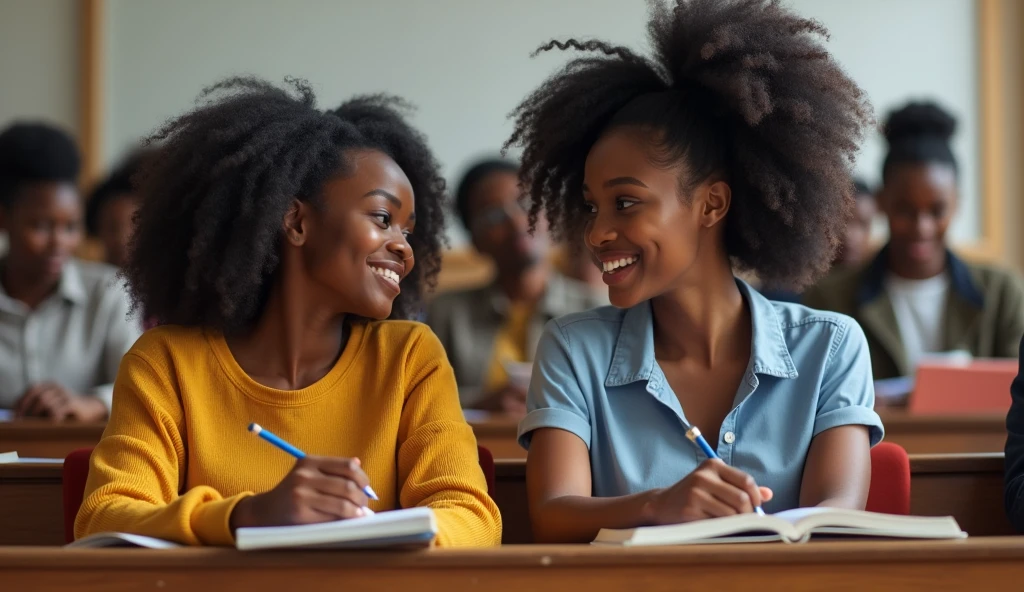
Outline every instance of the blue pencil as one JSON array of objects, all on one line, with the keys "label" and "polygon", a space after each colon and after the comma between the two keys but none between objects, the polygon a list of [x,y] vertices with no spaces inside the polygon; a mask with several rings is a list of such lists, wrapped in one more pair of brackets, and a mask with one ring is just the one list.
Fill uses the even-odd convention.
[{"label": "blue pencil", "polygon": [[[248,429],[251,432],[284,451],[299,459],[303,458],[307,455],[302,451],[256,423],[251,423]],[[368,485],[363,488],[364,493],[372,500],[378,500],[379,498],[371,487]]]},{"label": "blue pencil", "polygon": [[[696,444],[709,459],[721,459],[710,446],[699,430],[696,426],[690,426],[686,433],[687,438]],[[757,514],[764,515],[764,512],[760,506],[753,508]]]}]

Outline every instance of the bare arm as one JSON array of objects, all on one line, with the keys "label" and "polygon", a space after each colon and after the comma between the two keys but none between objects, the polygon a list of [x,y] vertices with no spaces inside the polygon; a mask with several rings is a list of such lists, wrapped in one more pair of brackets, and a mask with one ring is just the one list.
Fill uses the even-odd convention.
[{"label": "bare arm", "polygon": [[592,541],[601,528],[629,528],[651,523],[653,491],[627,496],[611,498],[592,498],[591,468],[588,449],[582,439],[567,431],[553,428],[537,429],[533,434],[527,464],[527,488],[530,513],[535,543],[584,543]]},{"label": "bare arm", "polygon": [[805,465],[800,494],[800,507],[820,506],[863,510],[866,504],[870,482],[871,469],[869,431],[865,425],[841,425],[822,432],[812,440]]},{"label": "bare arm", "polygon": [[592,541],[601,528],[631,528],[649,525],[672,524],[752,512],[754,507],[771,498],[772,492],[766,488],[759,488],[751,477],[740,470],[726,466],[720,459],[708,460],[671,487],[616,497],[592,497],[590,458],[586,445],[579,437],[567,431],[554,428],[543,428],[534,431],[527,464],[527,489],[535,542],[581,543]]}]

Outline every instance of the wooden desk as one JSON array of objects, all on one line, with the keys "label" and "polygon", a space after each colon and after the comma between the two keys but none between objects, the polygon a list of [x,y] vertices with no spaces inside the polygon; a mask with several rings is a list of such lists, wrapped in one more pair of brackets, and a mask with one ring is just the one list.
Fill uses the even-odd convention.
[{"label": "wooden desk", "polygon": [[519,418],[496,414],[484,419],[469,421],[479,444],[490,450],[495,459],[526,459],[526,451],[517,443],[517,433]]},{"label": "wooden desk", "polygon": [[654,592],[685,589],[802,592],[826,589],[926,591],[943,590],[1018,590],[1024,558],[1024,538],[1003,537],[945,541],[874,541],[812,542],[804,545],[766,544],[647,548],[605,548],[586,546],[525,546],[475,550],[435,550],[403,553],[307,551],[242,553],[229,549],[205,548],[145,551],[127,549],[77,550],[14,547],[0,548],[0,585],[6,590],[75,591],[126,590],[197,591],[238,589],[252,592],[366,590],[416,590],[420,592],[478,590],[501,592],[584,590],[591,592],[637,589]]},{"label": "wooden desk", "polygon": [[[1015,534],[1005,515],[1003,500],[1003,454],[998,453],[982,454],[940,455],[911,455],[911,514],[927,516],[953,516],[962,528],[972,536],[993,536]],[[526,496],[525,462],[513,460],[496,461],[496,484],[495,499],[503,517],[503,543],[510,544],[530,543],[532,539]]]},{"label": "wooden desk", "polygon": [[[940,416],[912,415],[903,410],[883,409],[879,411],[886,430],[885,441],[898,443],[910,454],[947,454],[1003,452],[1006,437],[1005,415],[957,416]],[[526,459],[526,452],[516,442],[518,419],[496,415],[489,418],[470,422],[480,445],[489,448],[496,459]]]},{"label": "wooden desk", "polygon": [[[900,444],[911,454],[961,453],[974,452],[1002,452],[1006,437],[1005,416],[914,416],[898,410],[880,410],[886,429],[886,440]],[[62,458],[75,449],[94,446],[102,434],[104,424],[58,424],[37,420],[20,420],[11,422],[0,422],[0,451],[16,450],[24,457],[39,457]],[[470,421],[479,443],[489,449],[496,459],[525,459],[526,453],[516,442],[518,418],[496,415],[485,419]]]},{"label": "wooden desk", "polygon": [[21,457],[62,458],[75,449],[94,446],[98,443],[106,424],[102,423],[83,424],[79,423],[55,423],[45,420],[22,419],[8,422],[0,422],[0,452],[17,451]]},{"label": "wooden desk", "polygon": [[[911,457],[912,481],[912,515],[953,515],[962,528],[973,536],[994,536],[1014,533],[1004,514],[1003,497],[1003,454],[974,454],[970,455],[917,455]],[[63,543],[61,467],[57,465],[10,465],[0,465],[0,545],[58,545]],[[507,544],[528,543],[532,541],[527,504],[524,460],[504,460],[496,462],[496,485],[495,498],[503,517],[503,542]]]},{"label": "wooden desk", "polygon": [[1006,438],[1006,415],[947,416],[913,415],[903,410],[880,409],[879,412],[886,430],[885,440],[899,444],[910,454],[946,454],[1003,452]]}]

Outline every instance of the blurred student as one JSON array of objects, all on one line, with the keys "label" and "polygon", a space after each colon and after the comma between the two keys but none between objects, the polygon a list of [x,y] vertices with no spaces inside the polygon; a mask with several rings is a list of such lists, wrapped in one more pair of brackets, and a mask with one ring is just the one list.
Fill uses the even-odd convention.
[{"label": "blurred student", "polygon": [[1024,290],[1015,275],[997,268],[964,262],[947,246],[946,235],[959,201],[959,169],[950,144],[956,125],[954,117],[934,103],[909,103],[889,115],[884,131],[889,147],[882,169],[882,186],[878,194],[879,207],[888,219],[890,241],[872,261],[827,278],[806,293],[805,303],[813,307],[840,312],[855,317],[867,334],[875,379],[912,375],[921,357],[931,353],[962,350],[981,357],[1016,357],[1024,327]]},{"label": "blurred student", "polygon": [[9,250],[0,263],[0,408],[12,409],[18,417],[46,417],[55,420],[97,421],[108,415],[114,380],[123,354],[131,347],[141,331],[137,322],[129,319],[130,304],[112,266],[76,260],[73,256],[81,241],[83,208],[76,184],[81,162],[75,143],[66,133],[43,123],[15,123],[0,133],[0,227],[8,233]]},{"label": "blurred student", "polygon": [[102,243],[106,262],[118,268],[124,267],[127,261],[129,243],[133,227],[133,218],[139,206],[137,192],[133,186],[133,179],[138,172],[146,152],[136,152],[131,155],[108,175],[108,177],[95,187],[86,202],[85,222],[87,233]]},{"label": "blurred student", "polygon": [[518,164],[503,160],[485,160],[471,166],[457,187],[456,204],[458,215],[470,234],[473,246],[496,265],[496,277],[491,284],[483,288],[445,293],[437,296],[428,307],[427,322],[441,340],[455,371],[463,407],[520,414],[525,413],[526,379],[507,370],[531,362],[545,322],[559,316],[588,309],[606,303],[606,298],[582,282],[570,279],[553,269],[549,241],[543,224],[531,235],[521,199],[522,192],[518,179]]},{"label": "blurred student", "polygon": [[[193,545],[231,545],[237,528],[315,523],[366,516],[366,506],[375,511],[421,506],[435,511],[439,545],[483,546],[499,544],[502,523],[478,462],[476,441],[457,401],[455,379],[439,342],[425,325],[404,320],[417,305],[422,286],[437,271],[443,230],[444,182],[424,138],[403,119],[400,101],[380,95],[352,99],[333,111],[320,111],[307,84],[296,82],[290,90],[247,78],[227,80],[208,89],[203,105],[171,121],[159,132],[160,156],[144,165],[136,239],[126,269],[135,302],[164,323],[141,337],[120,366],[111,421],[94,451],[75,536],[124,530]],[[248,433],[245,426],[255,421],[308,453],[298,461]],[[363,489],[370,484],[380,498],[371,502]]]},{"label": "blurred student", "polygon": [[836,270],[861,265],[871,254],[871,246],[870,242],[872,225],[878,211],[874,195],[866,183],[858,179],[854,179],[854,204],[852,214],[846,225],[842,236],[840,245],[833,262],[833,269]]}]

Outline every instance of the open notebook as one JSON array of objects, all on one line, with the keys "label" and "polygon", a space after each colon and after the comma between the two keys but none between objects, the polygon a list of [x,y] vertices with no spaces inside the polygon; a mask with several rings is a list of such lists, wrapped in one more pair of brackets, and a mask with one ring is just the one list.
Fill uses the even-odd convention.
[{"label": "open notebook", "polygon": [[963,538],[967,536],[952,517],[926,517],[893,515],[851,510],[824,508],[801,508],[764,516],[747,514],[696,521],[684,524],[613,530],[602,528],[593,544],[636,546],[782,541],[792,543],[806,542],[813,535],[838,535],[900,538],[945,539]]},{"label": "open notebook", "polygon": [[[236,547],[241,550],[249,550],[283,548],[415,548],[429,546],[437,535],[437,525],[432,509],[419,507],[378,513],[366,517],[308,525],[252,528],[239,528],[236,533]],[[141,547],[161,549],[177,547],[176,543],[145,536],[109,532],[95,534],[76,541],[66,546],[82,548],[111,547]]]}]

